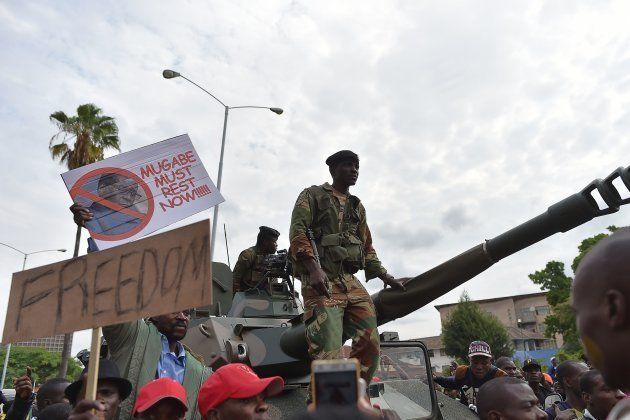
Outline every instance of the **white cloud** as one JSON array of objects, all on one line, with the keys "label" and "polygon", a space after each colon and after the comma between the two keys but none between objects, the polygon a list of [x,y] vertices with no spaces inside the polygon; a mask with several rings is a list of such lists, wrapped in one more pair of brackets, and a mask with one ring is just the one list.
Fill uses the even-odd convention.
[{"label": "white cloud", "polygon": [[[355,191],[366,206],[379,257],[394,275],[417,275],[443,261],[544,211],[549,205],[629,162],[628,107],[630,103],[630,34],[627,27],[628,3],[492,2],[423,3],[407,2],[206,2],[147,2],[75,3],[12,2],[0,4],[0,35],[4,47],[0,70],[0,125],[2,129],[1,240],[26,251],[73,246],[74,227],[68,213],[69,198],[58,175],[64,169],[51,161],[46,146],[54,131],[47,116],[57,109],[72,113],[80,103],[93,102],[118,121],[124,151],[185,132],[189,133],[211,176],[216,177],[223,113],[221,106],[182,79],[164,80],[160,73],[171,67],[197,81],[230,105],[264,105],[284,107],[282,117],[266,111],[233,110],[229,117],[223,187],[228,202],[221,207],[220,228],[226,222],[233,262],[238,252],[253,243],[258,225],[271,225],[281,230],[280,247],[286,248],[290,211],[300,189],[329,179],[324,157],[339,149],[352,148],[361,155],[361,176]],[[538,290],[525,276],[551,259],[571,260],[578,242],[611,224],[624,225],[624,210],[549,239],[505,260],[465,285],[473,298],[483,298]],[[404,320],[383,327],[388,330],[399,329],[403,338],[439,333],[439,315],[430,305]],[[0,273],[6,281],[21,267],[20,254],[0,251]],[[40,254],[28,258],[31,266],[56,260],[62,255]],[[460,287],[437,301],[457,301]],[[219,241],[215,255],[225,260],[225,246]],[[372,292],[378,288],[378,280],[367,285]],[[6,307],[6,293],[0,297],[0,307]],[[192,220],[211,216],[209,211]]]}]

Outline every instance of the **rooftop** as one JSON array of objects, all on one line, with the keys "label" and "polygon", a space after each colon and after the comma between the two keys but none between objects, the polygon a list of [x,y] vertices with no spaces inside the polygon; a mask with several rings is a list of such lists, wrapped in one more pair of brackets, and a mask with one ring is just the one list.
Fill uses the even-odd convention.
[{"label": "rooftop", "polygon": [[[547,291],[540,292],[527,294],[507,296],[486,299],[476,300],[471,300],[471,302],[480,303],[487,303],[494,302],[507,299],[512,299],[516,300],[531,297],[542,296],[546,296]],[[438,310],[442,308],[453,306],[458,304],[460,302],[451,303],[438,305],[435,305],[435,308]]]},{"label": "rooftop", "polygon": [[417,338],[410,340],[413,341],[422,341],[428,349],[440,349],[444,347],[441,335],[439,336],[434,336],[421,338]]},{"label": "rooftop", "polygon": [[[508,326],[506,329],[511,340],[544,340],[549,339],[540,333],[514,327]],[[411,339],[411,341],[422,341],[428,349],[441,349],[445,347],[442,341],[442,335],[439,336],[432,336],[428,337],[418,338]]]},{"label": "rooftop", "polygon": [[550,339],[546,337],[541,333],[510,326],[506,327],[510,339],[515,340],[521,340],[525,339],[530,340],[543,340]]}]

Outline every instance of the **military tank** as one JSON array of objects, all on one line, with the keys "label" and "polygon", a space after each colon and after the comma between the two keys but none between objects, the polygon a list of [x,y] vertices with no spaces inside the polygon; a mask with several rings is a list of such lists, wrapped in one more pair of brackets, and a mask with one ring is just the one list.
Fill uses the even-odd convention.
[{"label": "military tank", "polygon": [[[305,388],[310,378],[310,361],[307,350],[301,304],[294,290],[285,253],[272,256],[268,264],[267,281],[250,290],[232,295],[230,270],[225,264],[213,263],[214,302],[212,306],[197,311],[184,341],[193,351],[202,356],[207,364],[215,369],[227,363],[239,362],[249,364],[261,377],[279,375],[285,378],[286,392],[280,397],[272,399],[272,417],[289,418],[304,410]],[[406,316],[486,270],[497,262],[556,233],[568,231],[596,217],[617,212],[622,205],[630,202],[630,198],[623,198],[616,185],[622,184],[630,191],[630,167],[620,167],[605,178],[593,181],[580,191],[552,205],[543,213],[493,238],[485,241],[422,274],[410,279],[405,283],[406,291],[384,289],[371,296],[377,310],[378,326],[396,319]],[[382,333],[381,338],[383,357],[377,375],[382,381],[371,384],[369,393],[373,401],[384,407],[393,407],[402,418],[475,418],[466,407],[442,395],[437,396],[432,382],[428,352],[423,343],[399,341],[396,334]],[[598,193],[601,198],[601,208],[595,197]]]}]

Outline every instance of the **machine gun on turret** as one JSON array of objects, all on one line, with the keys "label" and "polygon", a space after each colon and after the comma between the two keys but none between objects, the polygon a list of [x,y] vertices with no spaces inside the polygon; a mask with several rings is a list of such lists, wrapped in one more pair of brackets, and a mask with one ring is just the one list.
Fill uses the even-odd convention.
[{"label": "machine gun on turret", "polygon": [[[282,286],[277,286],[278,284],[287,286],[293,299],[293,304],[294,308],[297,308],[296,296],[294,286],[294,282],[291,276],[292,274],[292,265],[291,261],[288,257],[288,253],[286,249],[278,250],[276,254],[270,254],[265,256],[261,264],[262,267],[263,277],[255,288],[260,290],[266,286],[268,289],[270,294],[273,294],[276,289],[282,292]],[[282,283],[277,283],[275,279],[282,279]]]}]

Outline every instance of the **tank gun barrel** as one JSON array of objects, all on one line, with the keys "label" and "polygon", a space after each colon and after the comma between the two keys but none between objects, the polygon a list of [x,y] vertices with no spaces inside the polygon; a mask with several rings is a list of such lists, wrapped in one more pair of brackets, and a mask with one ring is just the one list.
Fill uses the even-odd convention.
[{"label": "tank gun barrel", "polygon": [[[613,182],[619,178],[630,191],[630,167],[620,167],[603,180],[598,179],[588,184],[583,190],[552,205],[543,213],[505,232],[474,247],[418,276],[406,281],[406,292],[392,289],[384,289],[371,296],[376,308],[379,325],[407,315],[420,308],[479,274],[500,260],[559,232],[566,232],[596,217],[618,211],[621,205],[630,202],[630,198],[623,198]],[[601,209],[593,195],[596,190],[607,207]]]}]

